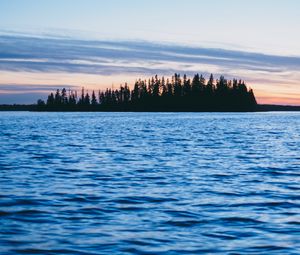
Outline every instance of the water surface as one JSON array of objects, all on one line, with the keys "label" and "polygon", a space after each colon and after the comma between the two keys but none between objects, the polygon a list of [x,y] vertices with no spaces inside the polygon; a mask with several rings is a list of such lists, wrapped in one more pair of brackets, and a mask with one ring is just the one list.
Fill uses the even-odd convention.
[{"label": "water surface", "polygon": [[51,113],[1,112],[0,120],[0,254],[7,254],[219,254],[300,254],[300,113],[287,112],[259,113]]}]

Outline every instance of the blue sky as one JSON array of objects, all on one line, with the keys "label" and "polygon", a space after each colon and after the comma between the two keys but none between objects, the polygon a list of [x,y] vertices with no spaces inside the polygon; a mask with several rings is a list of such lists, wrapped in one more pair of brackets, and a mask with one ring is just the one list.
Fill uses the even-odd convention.
[{"label": "blue sky", "polygon": [[[16,85],[19,89],[19,94],[33,93],[28,87],[31,83],[36,93],[45,93],[45,86],[53,87],[62,85],[79,86],[85,84],[93,89],[107,87],[114,83],[118,84],[122,80],[131,82],[138,77],[158,73],[171,76],[173,71],[183,71],[191,74],[197,71],[204,73],[212,72],[245,79],[257,90],[262,102],[286,102],[292,104],[300,104],[300,92],[298,84],[300,67],[300,34],[298,30],[300,23],[300,0],[254,0],[250,1],[242,0],[159,0],[129,0],[125,1],[117,0],[104,1],[98,0],[0,0],[0,103],[10,99],[9,92],[21,101],[23,96],[17,96]],[[93,45],[93,51],[82,51],[86,56],[76,54],[66,47],[71,46],[76,38],[77,47],[82,48],[85,42],[97,42],[97,46]],[[118,47],[129,48],[131,55],[113,51],[116,42]],[[98,58],[91,63],[81,61],[90,61],[94,54]],[[138,55],[137,47],[142,47],[143,54]],[[104,41],[111,51],[103,50]],[[27,51],[26,60],[19,54]],[[48,38],[59,38],[56,44]],[[36,89],[39,83],[44,88],[39,91]],[[26,42],[20,41],[22,36],[28,38]],[[224,55],[234,61],[224,61]],[[17,49],[6,46],[10,44],[16,45]],[[162,51],[169,51],[169,59]],[[190,56],[179,56],[187,51]],[[63,61],[56,52],[62,52]],[[25,101],[31,100],[27,95]],[[150,62],[153,68],[148,67]],[[42,41],[37,41],[38,36]],[[14,55],[16,50],[19,55]],[[105,57],[105,69],[103,63]],[[11,86],[11,92],[7,86]],[[196,59],[192,55],[196,55]]]}]

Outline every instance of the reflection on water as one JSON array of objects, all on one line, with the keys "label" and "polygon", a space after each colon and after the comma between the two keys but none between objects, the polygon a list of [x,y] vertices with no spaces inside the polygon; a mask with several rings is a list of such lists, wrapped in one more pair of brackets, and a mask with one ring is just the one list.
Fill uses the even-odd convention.
[{"label": "reflection on water", "polygon": [[0,254],[198,254],[202,253],[271,254],[300,254],[300,114],[296,113],[50,113],[1,112],[0,120]]}]

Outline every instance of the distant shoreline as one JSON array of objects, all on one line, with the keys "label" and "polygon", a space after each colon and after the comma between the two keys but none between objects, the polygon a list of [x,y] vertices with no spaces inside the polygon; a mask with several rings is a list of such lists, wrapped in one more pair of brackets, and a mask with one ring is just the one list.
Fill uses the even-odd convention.
[{"label": "distant shoreline", "polygon": [[300,106],[280,105],[258,104],[254,109],[250,111],[244,110],[222,109],[205,109],[201,110],[183,109],[173,109],[163,110],[145,109],[141,110],[127,109],[119,110],[121,109],[101,109],[90,106],[90,107],[81,108],[75,109],[77,108],[69,108],[61,109],[63,108],[44,109],[35,104],[26,105],[24,104],[16,104],[10,105],[6,104],[2,104],[0,107],[0,111],[20,111],[43,112],[259,112],[282,111],[300,111]]}]

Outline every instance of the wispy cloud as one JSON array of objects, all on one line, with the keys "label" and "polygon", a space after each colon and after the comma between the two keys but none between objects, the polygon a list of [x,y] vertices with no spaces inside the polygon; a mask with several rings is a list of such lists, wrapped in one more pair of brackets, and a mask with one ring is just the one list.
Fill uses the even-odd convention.
[{"label": "wispy cloud", "polygon": [[58,84],[52,85],[38,84],[0,84],[0,92],[3,93],[14,93],[14,94],[26,92],[49,92],[49,90],[54,91],[57,89],[61,89],[63,87],[73,90],[77,90],[81,87],[72,85],[64,84]]},{"label": "wispy cloud", "polygon": [[0,70],[13,71],[42,72],[57,72],[86,73],[108,75],[123,73],[139,73],[143,74],[168,73],[178,71],[192,73],[210,70],[199,70],[200,68],[207,69],[206,66],[216,66],[220,67],[225,71],[233,69],[245,69],[251,71],[260,71],[272,73],[295,70],[300,71],[300,57],[279,56],[239,51],[175,45],[159,44],[149,42],[117,41],[99,41],[75,40],[64,38],[50,38],[30,37],[14,35],[2,35],[0,38]]}]

